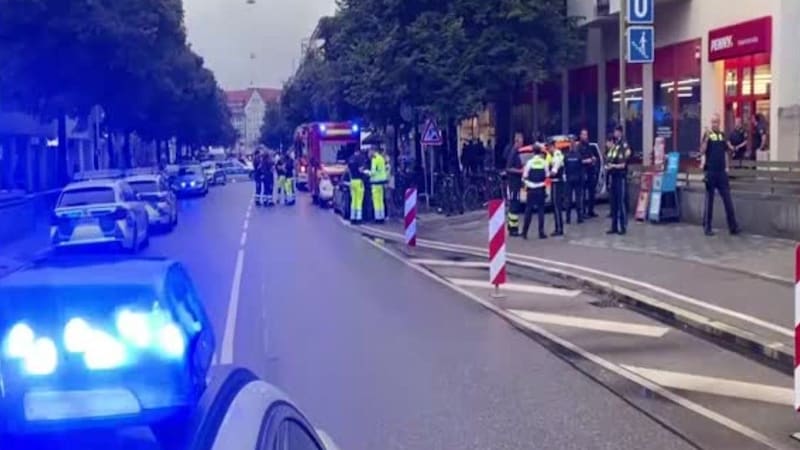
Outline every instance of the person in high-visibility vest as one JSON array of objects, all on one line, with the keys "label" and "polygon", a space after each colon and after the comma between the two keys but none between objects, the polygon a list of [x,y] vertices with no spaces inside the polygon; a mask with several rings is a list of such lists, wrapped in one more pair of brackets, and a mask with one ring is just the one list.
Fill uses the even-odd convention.
[{"label": "person in high-visibility vest", "polygon": [[526,187],[527,195],[524,222],[522,234],[523,239],[527,239],[527,237],[531,222],[533,209],[537,209],[539,239],[547,239],[544,228],[545,224],[545,214],[546,184],[551,168],[550,164],[540,145],[534,144],[534,156],[524,166],[522,179]]},{"label": "person in high-visibility vest", "polygon": [[294,187],[295,179],[295,167],[294,160],[291,155],[287,152],[283,157],[284,180],[283,181],[284,205],[295,205],[295,191]]},{"label": "person in high-visibility vest", "polygon": [[370,177],[371,195],[373,205],[374,217],[375,221],[381,223],[385,220],[385,189],[388,179],[386,160],[377,147],[372,147],[369,149],[370,165],[370,169],[368,173]]}]

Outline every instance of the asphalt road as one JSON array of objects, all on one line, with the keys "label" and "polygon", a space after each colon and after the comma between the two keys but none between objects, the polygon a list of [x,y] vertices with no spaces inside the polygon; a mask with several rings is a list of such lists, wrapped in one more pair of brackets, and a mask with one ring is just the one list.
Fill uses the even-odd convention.
[{"label": "asphalt road", "polygon": [[372,247],[355,233],[342,226],[330,212],[317,209],[302,194],[294,207],[250,208],[251,188],[249,182],[213,189],[206,199],[183,200],[179,227],[170,234],[154,237],[145,254],[171,257],[183,262],[191,273],[213,321],[218,341],[217,362],[244,365],[287,392],[317,426],[328,432],[343,450],[403,449],[657,449],[692,448],[687,442],[596,383],[490,312]]}]

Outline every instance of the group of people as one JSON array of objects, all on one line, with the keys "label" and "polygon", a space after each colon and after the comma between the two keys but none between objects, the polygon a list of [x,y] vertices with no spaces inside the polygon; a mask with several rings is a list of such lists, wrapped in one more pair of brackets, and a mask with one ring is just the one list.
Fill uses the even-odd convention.
[{"label": "group of people", "polygon": [[347,162],[347,179],[349,183],[350,203],[350,222],[357,225],[363,221],[363,208],[366,188],[369,184],[374,218],[375,222],[380,223],[384,222],[386,218],[385,193],[389,171],[387,165],[386,158],[378,146],[369,146],[366,159],[361,149],[357,148]]},{"label": "group of people", "polygon": [[[256,206],[272,206],[276,203],[273,198],[273,192],[277,195],[278,203],[282,202],[286,205],[295,205],[295,164],[293,156],[290,152],[280,153],[267,150],[268,151],[255,150],[253,157],[253,179],[255,183],[255,192],[254,199]],[[277,179],[277,193],[276,190],[276,177]]]},{"label": "group of people", "polygon": [[515,143],[508,156],[507,171],[512,206],[509,215],[509,224],[514,228],[519,225],[514,205],[519,203],[520,192],[523,185],[526,189],[526,199],[524,211],[524,221],[521,234],[527,240],[534,210],[538,219],[538,237],[545,240],[548,236],[545,231],[545,207],[547,196],[547,186],[551,185],[551,192],[554,226],[553,236],[562,236],[564,232],[564,222],[571,224],[574,210],[577,223],[582,223],[587,219],[598,217],[594,209],[601,161],[603,161],[610,181],[611,227],[607,233],[625,235],[627,226],[627,171],[631,150],[623,138],[622,128],[618,127],[606,142],[606,154],[603,160],[596,146],[590,144],[587,128],[581,131],[578,139],[569,143],[565,150],[555,141],[534,143],[532,156],[523,166],[519,152],[523,144],[523,137],[519,132],[515,138]]}]

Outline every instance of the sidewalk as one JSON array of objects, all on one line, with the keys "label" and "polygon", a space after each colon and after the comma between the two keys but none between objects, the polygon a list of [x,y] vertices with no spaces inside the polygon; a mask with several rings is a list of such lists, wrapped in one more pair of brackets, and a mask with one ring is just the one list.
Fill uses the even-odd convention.
[{"label": "sidewalk", "polygon": [[17,269],[26,263],[31,261],[48,248],[49,242],[49,228],[46,224],[42,224],[29,232],[22,238],[4,242],[0,242],[0,276]]},{"label": "sidewalk", "polygon": [[[507,246],[509,263],[526,264],[557,272],[562,276],[613,294],[619,299],[682,326],[694,329],[733,346],[739,347],[771,360],[785,370],[792,366],[794,339],[794,242],[752,235],[730,236],[722,230],[714,237],[705,237],[700,227],[680,224],[655,225],[635,222],[630,224],[627,236],[607,236],[608,219],[601,217],[579,225],[566,226],[567,237],[544,240],[509,238]],[[428,240],[466,246],[465,250],[486,252],[488,237],[487,214],[473,213],[471,217],[460,216],[446,220],[421,216],[418,226],[418,236],[422,245]],[[368,227],[365,231],[377,229],[401,233],[402,224],[394,223],[379,227]]]}]

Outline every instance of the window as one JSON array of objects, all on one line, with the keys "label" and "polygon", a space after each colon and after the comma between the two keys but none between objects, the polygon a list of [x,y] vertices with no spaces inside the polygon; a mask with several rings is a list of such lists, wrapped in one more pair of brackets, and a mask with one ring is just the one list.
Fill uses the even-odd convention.
[{"label": "window", "polygon": [[323,450],[317,443],[315,438],[311,434],[304,425],[297,421],[292,419],[287,419],[280,425],[279,436],[273,450]]},{"label": "window", "polygon": [[137,195],[128,183],[121,184],[121,188],[122,200],[126,202],[130,202],[137,201]]},{"label": "window", "polygon": [[114,191],[111,187],[97,187],[95,188],[74,189],[64,191],[59,201],[59,207],[64,207],[79,206],[95,204],[112,203],[116,203],[116,197]]},{"label": "window", "polygon": [[746,67],[742,69],[741,94],[744,96],[752,94],[752,67]]},{"label": "window", "polygon": [[671,151],[675,149],[675,102],[677,93],[676,90],[677,84],[673,81],[656,81],[654,92],[654,130],[655,136],[664,138],[666,151]]},{"label": "window", "polygon": [[140,181],[133,181],[129,183],[131,187],[135,192],[140,193],[153,193],[159,191],[159,182],[155,180],[144,180]]},{"label": "window", "polygon": [[677,151],[687,154],[695,152],[699,149],[702,130],[701,117],[701,84],[699,78],[685,78],[677,82],[676,90],[677,94],[676,111]]},{"label": "window", "polygon": [[738,84],[737,75],[737,71],[734,67],[733,69],[727,69],[725,72],[725,94],[728,96],[733,96],[737,95],[737,82]]},{"label": "window", "polygon": [[753,89],[755,95],[769,95],[771,90],[771,69],[769,64],[763,64],[755,67]]}]

